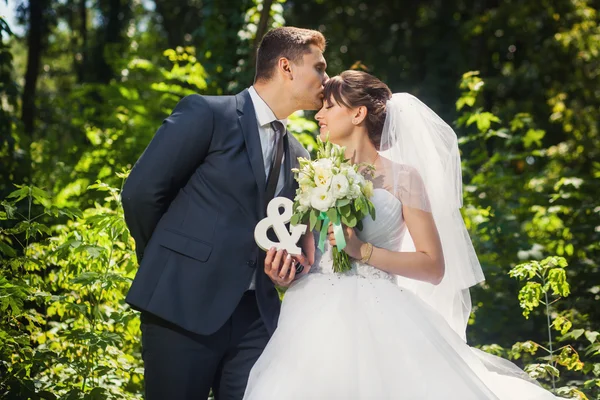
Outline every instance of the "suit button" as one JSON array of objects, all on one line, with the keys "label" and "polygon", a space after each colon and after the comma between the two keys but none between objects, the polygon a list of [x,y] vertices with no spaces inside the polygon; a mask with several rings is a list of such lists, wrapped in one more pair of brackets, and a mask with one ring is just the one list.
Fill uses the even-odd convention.
[{"label": "suit button", "polygon": [[248,266],[252,268],[256,267],[256,261],[254,260],[248,260],[247,263]]}]

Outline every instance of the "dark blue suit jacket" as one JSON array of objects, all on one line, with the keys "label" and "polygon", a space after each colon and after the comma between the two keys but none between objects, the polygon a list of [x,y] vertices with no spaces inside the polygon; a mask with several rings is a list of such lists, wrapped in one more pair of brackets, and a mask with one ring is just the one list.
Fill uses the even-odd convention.
[{"label": "dark blue suit jacket", "polygon": [[[255,225],[265,216],[265,195],[266,179],[255,111],[249,94],[246,90],[235,96],[209,96],[191,95],[182,99],[162,125],[132,170],[121,193],[126,222],[135,241],[140,266],[126,300],[135,309],[147,311],[192,332],[207,335],[216,332],[231,315],[250,283],[254,271],[256,271],[256,295],[261,315],[269,332],[274,332],[279,314],[280,302],[273,284],[263,270],[264,254],[255,243],[253,233]],[[308,157],[308,153],[289,132],[285,137],[285,186],[278,195],[293,198],[297,185],[290,170],[297,166],[297,157]]]}]

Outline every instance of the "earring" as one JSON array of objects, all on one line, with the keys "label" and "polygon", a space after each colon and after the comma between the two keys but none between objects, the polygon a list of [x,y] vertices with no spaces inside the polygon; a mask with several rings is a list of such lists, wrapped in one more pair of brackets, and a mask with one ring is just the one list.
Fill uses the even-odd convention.
[{"label": "earring", "polygon": [[353,119],[352,122],[354,125],[358,125],[358,121],[355,119]]}]

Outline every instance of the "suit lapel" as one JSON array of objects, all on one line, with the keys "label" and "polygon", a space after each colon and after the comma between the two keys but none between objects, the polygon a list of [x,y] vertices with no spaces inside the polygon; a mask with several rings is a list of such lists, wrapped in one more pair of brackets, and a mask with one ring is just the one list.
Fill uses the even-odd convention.
[{"label": "suit lapel", "polygon": [[239,114],[239,123],[243,133],[248,155],[254,176],[258,187],[259,201],[259,210],[264,210],[264,199],[266,187],[266,180],[264,168],[264,163],[255,111],[248,91],[246,90],[236,95],[237,109]]}]

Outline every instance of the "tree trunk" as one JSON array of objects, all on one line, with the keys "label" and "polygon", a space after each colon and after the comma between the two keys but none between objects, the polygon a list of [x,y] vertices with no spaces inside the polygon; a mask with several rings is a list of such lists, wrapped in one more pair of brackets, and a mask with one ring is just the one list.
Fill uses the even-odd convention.
[{"label": "tree trunk", "polygon": [[264,0],[259,22],[257,29],[256,36],[254,40],[254,49],[252,55],[252,66],[256,63],[257,50],[263,37],[267,30],[270,17],[270,13],[273,1],[271,0]]},{"label": "tree trunk", "polygon": [[79,27],[81,39],[79,53],[79,59],[77,60],[79,68],[77,72],[78,78],[78,82],[84,82],[86,77],[85,74],[88,47],[87,30],[87,15],[86,0],[80,0],[79,11]]},{"label": "tree trunk", "polygon": [[161,19],[161,24],[166,34],[168,47],[172,49],[186,44],[185,38],[186,34],[191,34],[201,25],[202,19],[202,11],[205,6],[204,4],[192,4],[187,0],[154,0],[156,13],[160,15]]},{"label": "tree trunk", "polygon": [[89,80],[98,83],[107,84],[116,76],[114,71],[109,58],[118,57],[123,51],[124,33],[130,17],[130,12],[129,8],[131,0],[99,0],[100,8],[102,11],[102,25],[97,29],[92,59],[86,64],[90,67],[85,70],[92,72],[92,75]]},{"label": "tree trunk", "polygon": [[36,112],[35,105],[35,99],[37,83],[40,71],[40,66],[43,47],[44,17],[43,19],[44,10],[47,5],[47,0],[30,0],[28,10],[29,15],[27,39],[28,53],[24,87],[22,97],[22,113],[21,117],[24,127],[24,131],[29,141],[32,140],[35,124],[35,116]]},{"label": "tree trunk", "polygon": [[104,16],[105,21],[107,21],[104,27],[104,38],[103,43],[99,43],[98,50],[98,56],[101,61],[98,66],[98,81],[102,83],[109,83],[114,76],[114,72],[106,57],[107,53],[106,48],[118,43],[121,32],[122,26],[120,26],[118,17],[121,10],[121,0],[109,0],[108,3],[109,6],[108,11]]}]

